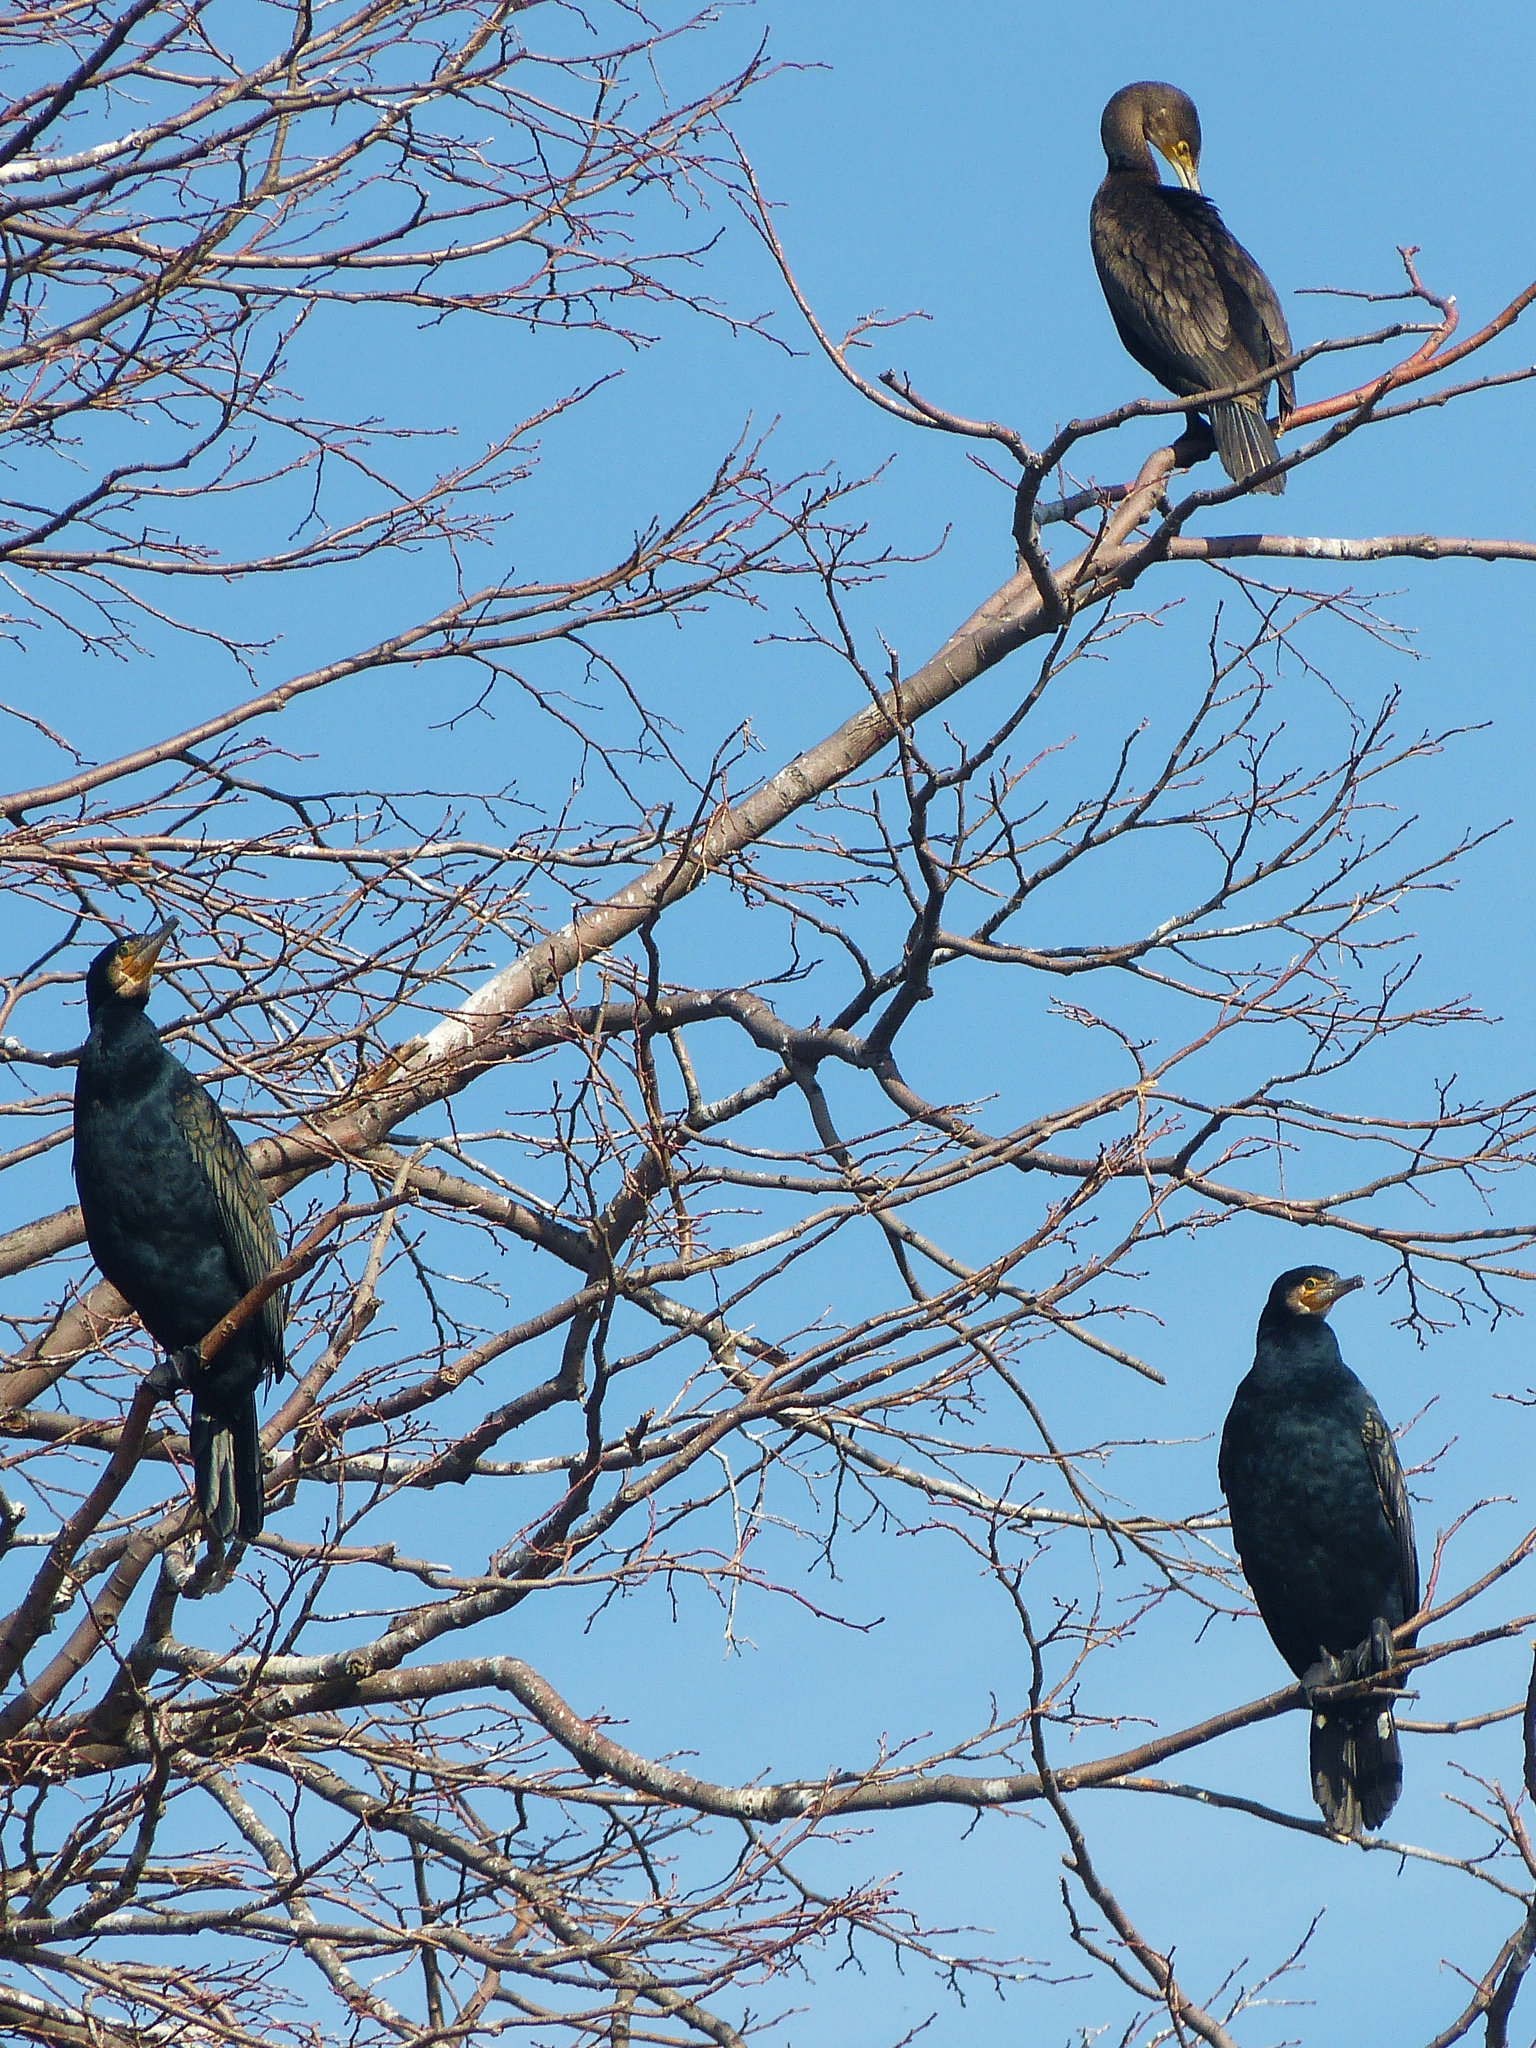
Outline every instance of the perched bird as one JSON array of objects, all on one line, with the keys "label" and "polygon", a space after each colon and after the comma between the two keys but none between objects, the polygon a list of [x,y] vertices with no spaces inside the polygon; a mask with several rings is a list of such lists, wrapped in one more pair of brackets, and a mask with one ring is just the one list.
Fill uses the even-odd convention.
[{"label": "perched bird", "polygon": [[[1286,322],[1269,279],[1224,225],[1215,206],[1201,194],[1198,176],[1201,136],[1198,114],[1189,96],[1169,84],[1142,81],[1120,89],[1104,108],[1100,131],[1109,169],[1093,200],[1090,219],[1091,244],[1099,278],[1121,339],[1131,356],[1172,393],[1187,396],[1244,382],[1294,353]],[[1279,457],[1265,413],[1267,384],[1246,395],[1190,411],[1190,431],[1200,433],[1199,413],[1206,412],[1226,474],[1241,482]],[[1293,376],[1288,372],[1277,379],[1281,420],[1294,408]],[[1162,185],[1151,152],[1154,147],[1168,161],[1179,181],[1178,188]],[[1285,490],[1283,474],[1254,487],[1277,495]]]},{"label": "perched bird", "polygon": [[198,1503],[209,1533],[220,1541],[254,1538],[263,1523],[264,1490],[255,1395],[261,1380],[284,1372],[284,1302],[280,1290],[204,1365],[196,1355],[201,1340],[279,1261],[281,1254],[270,1205],[245,1151],[209,1092],[165,1048],[145,1009],[155,963],[175,926],[174,919],[149,936],[116,941],[94,959],[86,976],[90,1031],[79,1060],[75,1095],[74,1172],[90,1250],[102,1273],[130,1304],[170,1362],[151,1377],[162,1392],[184,1384],[192,1395],[191,1438]]},{"label": "perched bird", "polygon": [[[1370,1393],[1344,1362],[1326,1316],[1334,1301],[1364,1284],[1322,1267],[1299,1267],[1276,1279],[1258,1324],[1255,1364],[1238,1389],[1223,1430],[1218,1469],[1243,1570],[1273,1642],[1308,1690],[1385,1671],[1394,1659],[1391,1633],[1419,1610],[1419,1576],[1410,1508],[1393,1438]],[[1314,1795],[1330,1830],[1345,1837],[1382,1826],[1399,1796],[1404,1771],[1391,1705],[1366,1701],[1350,1706],[1313,1707],[1310,1752]]]}]

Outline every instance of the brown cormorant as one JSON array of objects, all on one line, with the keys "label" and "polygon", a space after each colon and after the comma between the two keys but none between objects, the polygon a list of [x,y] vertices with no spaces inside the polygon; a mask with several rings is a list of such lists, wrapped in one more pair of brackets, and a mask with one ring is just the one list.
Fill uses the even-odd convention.
[{"label": "brown cormorant", "polygon": [[74,1171],[89,1247],[97,1264],[169,1357],[151,1378],[162,1392],[184,1384],[192,1395],[190,1435],[199,1508],[212,1537],[252,1539],[263,1525],[264,1488],[255,1396],[262,1379],[284,1371],[284,1303],[280,1290],[206,1363],[196,1357],[200,1341],[279,1261],[281,1253],[268,1199],[245,1151],[211,1095],[164,1046],[145,1009],[154,965],[175,924],[173,919],[152,935],[115,942],[94,958],[86,978],[90,1031],[79,1061],[75,1094]]},{"label": "brown cormorant", "polygon": [[[1335,1300],[1364,1284],[1322,1267],[1299,1267],[1276,1279],[1260,1319],[1254,1366],[1237,1390],[1222,1436],[1218,1469],[1243,1570],[1274,1644],[1309,1691],[1386,1670],[1394,1658],[1391,1634],[1419,1610],[1419,1578],[1410,1507],[1394,1440],[1370,1393],[1345,1365],[1325,1316]],[[1378,1700],[1312,1710],[1310,1748],[1314,1795],[1331,1832],[1346,1836],[1382,1826],[1401,1791],[1403,1767],[1391,1706]]]},{"label": "brown cormorant", "polygon": [[[1090,209],[1091,244],[1099,278],[1122,342],[1134,359],[1175,395],[1189,396],[1247,381],[1293,353],[1288,327],[1268,278],[1226,227],[1199,185],[1200,123],[1188,95],[1169,84],[1147,81],[1124,86],[1103,111],[1100,133],[1109,168]],[[1265,411],[1266,384],[1252,393],[1190,412],[1190,429],[1203,435],[1198,414],[1206,412],[1224,469],[1239,483],[1279,458]],[[1295,406],[1290,372],[1277,378],[1281,421]],[[1169,162],[1179,181],[1178,188],[1162,185],[1151,152],[1154,147]],[[1273,494],[1284,491],[1283,474],[1254,487]]]}]

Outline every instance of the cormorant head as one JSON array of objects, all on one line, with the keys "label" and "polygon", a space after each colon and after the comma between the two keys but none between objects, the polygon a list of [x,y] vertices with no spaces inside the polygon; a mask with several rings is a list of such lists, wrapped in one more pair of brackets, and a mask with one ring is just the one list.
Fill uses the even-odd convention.
[{"label": "cormorant head", "polygon": [[1149,144],[1167,161],[1182,187],[1199,194],[1198,168],[1201,150],[1201,132],[1198,114],[1191,98],[1178,88],[1164,82],[1142,81],[1124,87],[1107,102],[1101,121],[1101,138],[1111,170],[1150,168]]},{"label": "cormorant head", "polygon": [[1325,1318],[1334,1302],[1346,1294],[1362,1287],[1364,1283],[1362,1276],[1344,1278],[1331,1269],[1320,1266],[1303,1266],[1286,1271],[1274,1282],[1265,1308],[1265,1317]]},{"label": "cormorant head", "polygon": [[178,925],[173,916],[154,932],[141,937],[130,937],[112,943],[98,954],[88,970],[86,986],[89,1016],[93,1022],[109,1006],[126,1005],[142,1009],[147,1001],[153,970],[159,955]]}]

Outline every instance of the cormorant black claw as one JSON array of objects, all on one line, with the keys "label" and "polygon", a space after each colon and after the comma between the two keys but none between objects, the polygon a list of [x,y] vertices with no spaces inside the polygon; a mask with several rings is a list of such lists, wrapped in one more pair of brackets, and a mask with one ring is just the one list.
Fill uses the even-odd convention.
[{"label": "cormorant black claw", "polygon": [[146,1383],[155,1394],[163,1398],[173,1396],[182,1389],[183,1383],[175,1358],[172,1354],[163,1354],[146,1377]]},{"label": "cormorant black claw", "polygon": [[1362,1649],[1365,1656],[1361,1675],[1374,1676],[1391,1669],[1396,1657],[1392,1626],[1380,1615],[1373,1618],[1370,1634]]}]

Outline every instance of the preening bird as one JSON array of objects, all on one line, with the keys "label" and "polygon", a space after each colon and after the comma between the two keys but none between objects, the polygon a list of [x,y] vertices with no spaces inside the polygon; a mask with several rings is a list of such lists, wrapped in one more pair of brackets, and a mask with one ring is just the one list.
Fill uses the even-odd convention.
[{"label": "preening bird", "polygon": [[[1132,358],[1179,397],[1224,388],[1256,376],[1293,353],[1287,324],[1269,279],[1226,227],[1199,185],[1200,123],[1193,101],[1175,86],[1146,80],[1123,87],[1109,100],[1101,119],[1101,137],[1109,168],[1093,200],[1090,221],[1092,251],[1103,290],[1121,339]],[[1240,482],[1279,458],[1265,411],[1267,384],[1251,393],[1190,411],[1191,430],[1205,411],[1225,472]],[[1277,379],[1281,420],[1295,407],[1293,380],[1289,371]],[[1162,185],[1151,153],[1154,147],[1170,163],[1180,185]],[[1283,474],[1254,487],[1277,495],[1285,489]]]},{"label": "preening bird", "polygon": [[[1369,1391],[1344,1363],[1326,1315],[1335,1301],[1364,1284],[1322,1267],[1299,1267],[1276,1279],[1260,1319],[1254,1366],[1238,1388],[1223,1430],[1218,1469],[1243,1570],[1274,1644],[1308,1690],[1387,1670],[1393,1659],[1391,1633],[1418,1612],[1419,1576],[1410,1507],[1393,1437]],[[1400,1794],[1404,1769],[1392,1709],[1379,1701],[1312,1709],[1310,1752],[1314,1795],[1330,1830],[1345,1837],[1382,1826]]]},{"label": "preening bird", "polygon": [[204,1366],[195,1354],[203,1337],[278,1264],[281,1254],[270,1205],[246,1152],[209,1092],[166,1050],[146,1008],[154,966],[175,925],[174,919],[147,937],[124,939],[103,949],[86,976],[90,1031],[77,1066],[74,1171],[89,1247],[97,1265],[168,1354],[169,1371],[157,1366],[154,1381],[163,1392],[184,1384],[192,1394],[191,1439],[198,1503],[207,1528],[220,1542],[252,1539],[262,1527],[265,1500],[255,1393],[263,1380],[283,1373],[285,1304],[280,1289]]}]

